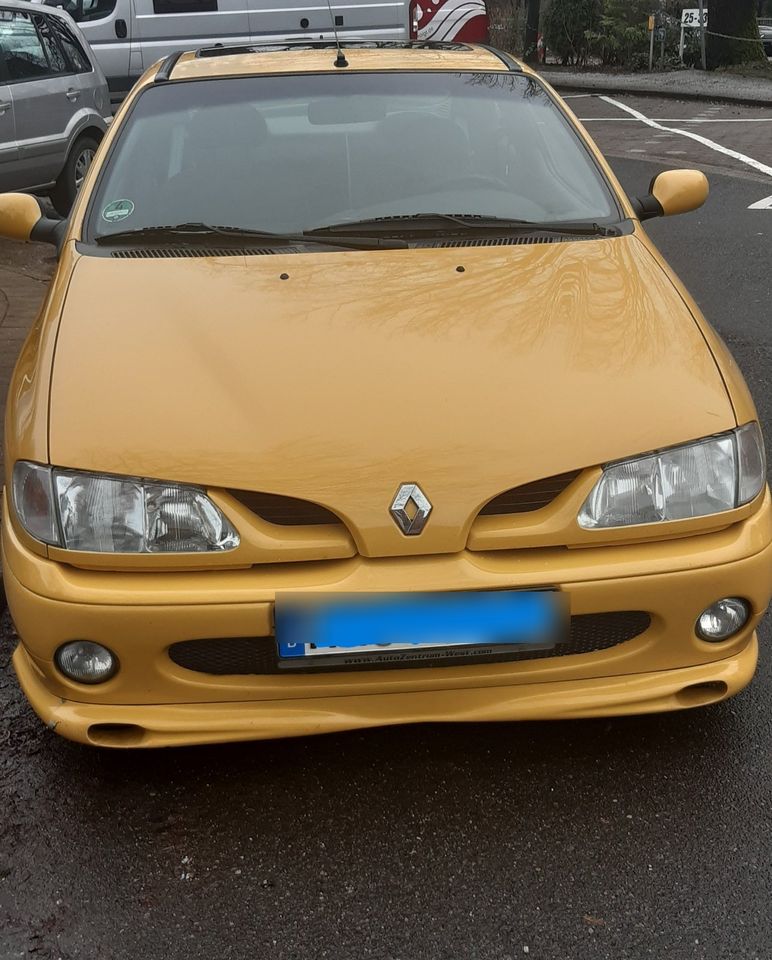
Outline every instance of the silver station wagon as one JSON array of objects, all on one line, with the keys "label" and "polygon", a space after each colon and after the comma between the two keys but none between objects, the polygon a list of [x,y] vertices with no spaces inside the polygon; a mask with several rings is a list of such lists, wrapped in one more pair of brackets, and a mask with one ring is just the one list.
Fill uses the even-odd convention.
[{"label": "silver station wagon", "polygon": [[19,0],[0,0],[0,192],[20,190],[49,193],[58,213],[67,214],[104,133],[111,114],[109,94],[104,75],[77,26],[66,12]]}]

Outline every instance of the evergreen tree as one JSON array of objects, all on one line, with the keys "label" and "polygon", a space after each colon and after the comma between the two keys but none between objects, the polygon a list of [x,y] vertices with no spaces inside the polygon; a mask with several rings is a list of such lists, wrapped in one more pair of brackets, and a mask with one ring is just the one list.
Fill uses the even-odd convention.
[{"label": "evergreen tree", "polygon": [[712,69],[718,66],[766,60],[759,37],[757,14],[759,5],[758,0],[709,0],[705,3],[709,10],[708,18],[707,53],[708,67]]}]

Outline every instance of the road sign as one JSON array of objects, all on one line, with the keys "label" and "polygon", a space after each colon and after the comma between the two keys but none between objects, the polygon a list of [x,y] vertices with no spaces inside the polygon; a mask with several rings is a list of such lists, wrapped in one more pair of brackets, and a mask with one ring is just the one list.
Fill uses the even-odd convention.
[{"label": "road sign", "polygon": [[649,15],[648,20],[648,31],[651,32],[655,29],[655,15]]},{"label": "road sign", "polygon": [[654,32],[655,35],[654,38],[657,42],[661,42],[665,40],[666,34],[666,29],[663,27],[658,27]]},{"label": "road sign", "polygon": [[[699,8],[693,8],[689,9],[684,9],[682,12],[681,24],[685,27],[699,27],[700,23]],[[707,27],[708,9],[704,7],[703,12],[703,20],[702,25]]]}]

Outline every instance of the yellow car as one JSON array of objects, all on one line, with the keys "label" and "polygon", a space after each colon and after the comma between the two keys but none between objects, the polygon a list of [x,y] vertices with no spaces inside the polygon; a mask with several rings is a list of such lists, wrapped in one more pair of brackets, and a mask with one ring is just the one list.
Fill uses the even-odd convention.
[{"label": "yellow car", "polygon": [[756,633],[772,588],[772,516],[761,433],[751,397],[731,356],[642,230],[642,219],[694,210],[707,198],[707,181],[696,171],[662,172],[642,198],[630,201],[580,123],[544,81],[508,55],[470,44],[319,44],[297,48],[205,49],[168,58],[145,74],[119,111],[97,154],[69,222],[51,222],[29,196],[0,196],[0,234],[55,242],[60,262],[45,304],[18,361],[7,405],[2,560],[8,603],[21,640],[13,660],[20,684],[42,721],[65,738],[110,747],[173,745],[309,734],[396,723],[581,717],[652,712],[716,703],[745,687],[757,666]]}]

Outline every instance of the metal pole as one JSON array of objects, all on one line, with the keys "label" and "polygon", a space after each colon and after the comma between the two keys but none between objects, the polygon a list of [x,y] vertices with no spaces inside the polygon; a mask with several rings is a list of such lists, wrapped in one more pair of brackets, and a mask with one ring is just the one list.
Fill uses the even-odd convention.
[{"label": "metal pole", "polygon": [[704,0],[698,0],[699,12],[699,17],[700,21],[699,25],[700,33],[702,70],[707,70],[706,55],[706,39],[704,13]]},{"label": "metal pole", "polygon": [[682,22],[680,31],[679,50],[679,60],[683,63],[684,52],[685,42],[685,28]]},{"label": "metal pole", "polygon": [[650,36],[649,63],[649,72],[651,72],[653,68],[654,41],[654,31],[650,23],[650,28],[649,32]]}]

